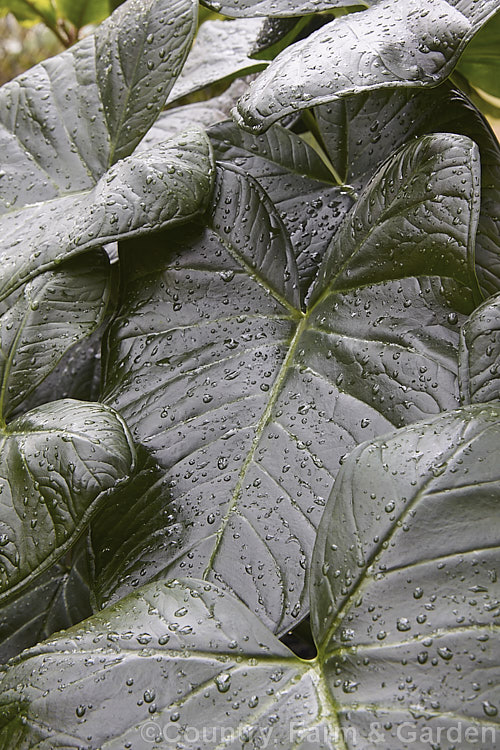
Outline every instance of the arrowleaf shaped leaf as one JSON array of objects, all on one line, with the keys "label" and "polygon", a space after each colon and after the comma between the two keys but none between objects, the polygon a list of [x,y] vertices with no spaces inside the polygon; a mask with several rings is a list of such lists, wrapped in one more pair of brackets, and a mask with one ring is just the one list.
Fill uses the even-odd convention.
[{"label": "arrowleaf shaped leaf", "polygon": [[[195,31],[197,2],[192,0],[129,0],[98,28],[95,34],[84,39],[71,49],[41,64],[0,89],[0,147],[2,158],[0,177],[0,209],[2,234],[0,286],[3,295],[64,255],[64,246],[80,242],[80,250],[122,233],[128,221],[133,220],[126,232],[138,230],[148,206],[147,230],[164,211],[178,220],[182,217],[170,206],[162,210],[154,186],[163,193],[167,185],[165,203],[184,208],[186,218],[195,211],[196,194],[207,193],[208,183],[200,178],[196,165],[204,172],[207,145],[200,144],[200,134],[193,135],[192,150],[186,149],[186,178],[194,161],[193,185],[188,191],[195,199],[183,207],[183,199],[174,199],[168,186],[174,187],[175,177],[166,175],[171,165],[169,157],[177,158],[176,146],[169,154],[168,147],[140,160],[117,164],[102,183],[98,184],[110,165],[130,155],[159,114],[187,55]],[[143,181],[151,174],[154,183],[147,187]],[[114,232],[108,225],[114,221],[117,225]],[[194,157],[201,149],[200,162]],[[79,251],[73,245],[69,254]],[[84,238],[89,232],[91,241]]]},{"label": "arrowleaf shaped leaf", "polygon": [[500,294],[490,298],[475,310],[464,324],[461,333],[459,359],[459,372],[462,400],[464,404],[481,403],[500,400]]},{"label": "arrowleaf shaped leaf", "polygon": [[134,467],[135,453],[128,431],[122,419],[111,409],[103,405],[62,399],[36,408],[2,428],[0,463],[0,602],[13,596],[49,567],[72,545],[112,489],[127,481]]},{"label": "arrowleaf shaped leaf", "polygon": [[342,468],[320,525],[313,558],[311,598],[312,626],[323,672],[341,724],[357,727],[364,747],[371,722],[377,721],[381,746],[390,750],[400,750],[403,741],[395,728],[409,726],[419,739],[417,747],[424,747],[424,727],[442,727],[442,739],[450,727],[464,738],[469,727],[479,730],[480,747],[493,750],[497,744],[499,692],[498,669],[499,630],[497,625],[499,586],[496,570],[499,557],[499,486],[500,410],[498,405],[477,405],[410,426],[354,450]]},{"label": "arrowleaf shaped leaf", "polygon": [[[257,132],[265,129],[278,119],[302,109],[329,102],[344,96],[380,88],[436,86],[449,76],[470,39],[497,9],[496,0],[482,3],[458,3],[456,8],[445,0],[428,0],[424,7],[419,0],[381,0],[365,11],[337,18],[319,29],[304,40],[291,45],[276,58],[240,100],[233,114],[240,125]],[[477,16],[474,10],[475,5],[482,6]]]},{"label": "arrowleaf shaped leaf", "polygon": [[109,296],[109,265],[106,255],[101,251],[94,251],[83,259],[78,258],[61,266],[56,270],[41,274],[27,284],[17,293],[0,304],[0,417],[6,421],[13,411],[25,400],[56,366],[65,353],[77,342],[91,334],[103,320]]},{"label": "arrowleaf shaped leaf", "polygon": [[0,219],[3,232],[0,241],[2,264],[0,271],[0,299],[40,272],[84,251],[118,239],[146,233],[188,220],[205,207],[209,198],[213,176],[212,158],[209,141],[203,131],[195,128],[156,146],[152,150],[128,157],[111,167],[93,188],[12,210]]},{"label": "arrowleaf shaped leaf", "polygon": [[[221,167],[206,227],[194,225],[156,237],[146,258],[133,242],[123,248],[123,304],[110,330],[104,377],[104,400],[124,415],[136,440],[144,446],[164,474],[154,487],[164,505],[155,531],[145,525],[141,551],[135,543],[128,556],[123,537],[109,539],[110,559],[121,571],[104,600],[124,594],[142,561],[142,579],[186,573],[228,586],[274,629],[282,633],[306,610],[307,563],[320,514],[343,455],[365,439],[420,418],[458,405],[457,365],[458,325],[471,306],[468,278],[479,168],[475,144],[461,136],[441,135],[418,139],[392,157],[368,186],[341,229],[342,242],[334,242],[316,287],[316,296],[303,311],[294,252],[284,226],[270,200],[257,182],[235,167]],[[146,491],[141,501],[160,503]],[[456,191],[456,172],[465,180]],[[376,265],[372,255],[378,242]]]}]

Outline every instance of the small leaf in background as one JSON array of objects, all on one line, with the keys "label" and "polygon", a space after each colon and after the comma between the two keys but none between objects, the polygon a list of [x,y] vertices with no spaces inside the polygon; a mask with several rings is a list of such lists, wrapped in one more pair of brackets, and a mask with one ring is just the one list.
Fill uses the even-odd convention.
[{"label": "small leaf in background", "polygon": [[72,400],[63,400],[37,407],[2,429],[2,448],[0,456],[0,601],[14,596],[60,557],[76,540],[94,513],[112,489],[128,480],[134,467],[135,453],[128,431],[122,419],[106,406]]},{"label": "small leaf in background", "polygon": [[67,351],[77,342],[90,336],[103,320],[109,297],[109,265],[106,255],[101,251],[92,251],[84,258],[78,258],[59,267],[54,271],[47,272],[38,276],[0,304],[0,416],[5,420],[41,383],[57,365]]},{"label": "small leaf in background", "polygon": [[109,0],[55,0],[59,17],[72,23],[75,27],[78,30],[87,25],[92,24],[97,24],[104,20],[111,12]]},{"label": "small leaf in background", "polygon": [[41,21],[47,21],[49,26],[56,24],[56,15],[54,5],[52,0],[0,0],[0,17],[8,13],[13,13],[17,20],[22,23],[30,24],[35,24]]},{"label": "small leaf in background", "polygon": [[493,404],[470,407],[415,424],[355,449],[342,467],[319,528],[312,564],[311,620],[323,673],[341,725],[357,727],[359,747],[371,747],[369,732],[376,721],[381,748],[401,750],[404,726],[419,739],[416,746],[424,748],[424,729],[443,727],[439,745],[447,737],[447,746],[466,747],[468,743],[455,737],[472,737],[475,730],[481,750],[493,750],[498,746],[500,691],[498,652],[500,647],[498,630],[500,517],[500,408]]},{"label": "small leaf in background", "polygon": [[467,43],[497,8],[495,0],[483,3],[478,18],[473,16],[475,3],[470,4],[470,20],[445,0],[434,0],[423,7],[420,0],[406,0],[402,3],[391,0],[381,0],[365,11],[338,18],[322,27],[304,40],[291,45],[275,59],[241,99],[234,113],[239,125],[255,131],[264,130],[277,120],[298,110],[325,103],[347,95],[380,88],[435,86],[449,76]]},{"label": "small leaf in background", "polygon": [[459,372],[462,400],[465,405],[475,403],[482,403],[500,400],[500,294],[490,298],[475,310],[464,324],[461,333],[459,360]]},{"label": "small leaf in background", "polygon": [[[342,459],[356,444],[393,428],[459,405],[457,354],[460,324],[473,307],[469,289],[473,249],[471,228],[476,223],[479,169],[476,146],[466,137],[440,134],[415,140],[388,160],[360,196],[323,265],[314,297],[303,310],[298,271],[291,239],[272,202],[257,181],[235,166],[221,165],[205,227],[197,223],[154,237],[145,255],[136,242],[122,245],[123,303],[108,333],[103,399],[124,415],[136,441],[144,446],[163,474],[153,487],[135,494],[137,514],[155,504],[154,522],[141,525],[128,552],[124,527],[108,541],[111,575],[104,560],[96,573],[100,604],[126,594],[137,580],[190,574],[230,588],[276,632],[283,633],[307,614],[308,565],[319,519]],[[464,179],[457,188],[455,172]]]}]

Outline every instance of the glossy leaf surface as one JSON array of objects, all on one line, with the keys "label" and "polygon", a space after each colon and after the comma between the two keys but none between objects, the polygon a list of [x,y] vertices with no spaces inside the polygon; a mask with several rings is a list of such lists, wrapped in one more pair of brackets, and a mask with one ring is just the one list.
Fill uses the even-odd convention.
[{"label": "glossy leaf surface", "polygon": [[[147,526],[141,548],[124,554],[123,537],[110,540],[110,549],[121,549],[121,572],[107,598],[122,595],[130,584],[131,568],[146,577],[188,573],[229,586],[276,631],[285,630],[304,610],[308,560],[320,515],[343,455],[363,440],[387,430],[458,405],[456,349],[461,312],[469,312],[470,227],[474,220],[478,174],[476,148],[467,138],[442,135],[420,139],[399,152],[383,167],[358,201],[324,263],[315,288],[315,299],[303,311],[297,266],[290,239],[272,203],[257,182],[234,167],[221,170],[206,228],[197,225],[157,237],[146,258],[133,243],[124,249],[124,302],[110,333],[105,375],[105,400],[123,414],[134,435],[160,467],[164,477],[154,485],[164,507],[154,535]],[[454,175],[458,168],[469,180],[457,190]]]},{"label": "glossy leaf surface", "polygon": [[480,403],[500,400],[500,370],[500,295],[491,297],[474,311],[465,323],[461,331],[459,370],[463,404]]},{"label": "glossy leaf surface", "polygon": [[112,166],[94,186],[75,195],[71,194],[9,211],[0,220],[1,231],[0,250],[2,265],[0,272],[0,297],[8,294],[37,273],[84,251],[118,239],[146,233],[185,221],[203,209],[209,198],[213,175],[212,159],[208,139],[202,130],[193,129],[158,145],[150,151],[131,156]]},{"label": "glossy leaf surface", "polygon": [[[304,40],[290,46],[278,56],[239,102],[234,114],[240,124],[255,131],[263,130],[283,116],[311,106],[325,103],[347,95],[383,88],[435,86],[445,80],[451,73],[467,43],[497,8],[495,1],[480,3],[458,4],[457,8],[444,0],[428,0],[424,7],[419,0],[381,0],[365,11],[341,17],[322,27]],[[474,9],[479,6],[476,17]],[[471,18],[464,15],[466,10]]]},{"label": "glossy leaf surface", "polygon": [[23,591],[13,600],[2,606],[0,618],[0,662],[4,663],[14,656],[56,632],[70,627],[91,616],[92,612],[87,584],[85,550],[78,548],[70,560],[55,563],[50,569],[35,579],[29,588]]},{"label": "glossy leaf surface", "polygon": [[[0,282],[3,294],[64,254],[64,247],[82,239],[85,232],[92,232],[92,242],[97,245],[109,232],[102,224],[115,215],[126,224],[130,217],[120,212],[120,203],[125,201],[132,215],[132,229],[140,222],[140,203],[145,197],[154,204],[154,184],[147,192],[143,181],[154,168],[167,170],[169,163],[162,151],[147,161],[117,164],[102,184],[97,184],[110,165],[130,155],[158,115],[188,53],[196,23],[196,5],[193,0],[129,0],[98,28],[96,32],[69,50],[41,64],[2,87],[0,91],[0,215],[2,264]],[[117,205],[99,203],[121,197]],[[138,170],[136,176],[126,172],[130,168]],[[99,204],[92,201],[92,191]]]},{"label": "glossy leaf surface", "polygon": [[109,295],[109,265],[104,252],[91,252],[85,259],[79,258],[52,271],[39,275],[16,293],[0,304],[0,414],[5,420],[22,403],[51,372],[69,349],[77,342],[90,336],[103,320]]},{"label": "glossy leaf surface", "polygon": [[373,0],[365,0],[362,4],[355,0],[202,0],[203,4],[222,14],[235,18],[264,16],[269,17],[284,17],[304,15],[354,5],[367,5],[372,4]]},{"label": "glossy leaf surface", "polygon": [[268,65],[267,61],[252,59],[251,55],[264,26],[263,19],[244,19],[235,21],[207,21],[201,25],[184,67],[168,98],[169,104],[185,96],[215,83],[263,69]]},{"label": "glossy leaf surface", "polygon": [[485,295],[499,291],[500,285],[500,146],[484,117],[461,92],[446,84],[435,89],[415,92],[397,90],[381,91],[349,97],[317,108],[316,115],[324,145],[340,178],[358,189],[366,184],[380,165],[394,150],[418,136],[431,132],[451,132],[466,135],[478,144],[481,158],[481,208],[476,239],[475,262],[480,287]]},{"label": "glossy leaf surface", "polygon": [[317,153],[303,139],[279,125],[274,125],[264,134],[257,136],[244,132],[230,121],[211,128],[209,132],[216,158],[223,162],[233,163],[256,179],[272,200],[289,234],[296,258],[301,289],[305,299],[327,247],[336,230],[353,203],[352,191],[336,183],[334,176]]},{"label": "glossy leaf surface", "polygon": [[75,541],[95,511],[112,489],[128,479],[134,466],[135,454],[128,431],[122,419],[109,408],[101,405],[71,400],[61,400],[34,409],[2,429],[0,463],[0,597],[2,601],[13,595],[46,569]]},{"label": "glossy leaf surface", "polygon": [[442,727],[442,738],[455,738],[456,746],[465,749],[474,735],[482,748],[494,749],[498,740],[499,681],[497,677],[499,640],[498,617],[500,523],[499,485],[500,411],[498,405],[478,405],[407,427],[355,450],[342,467],[320,525],[313,558],[311,600],[312,627],[319,650],[323,674],[334,700],[341,725],[358,727],[362,747],[370,747],[368,732],[376,720],[381,746],[390,750],[412,745],[402,727],[413,730],[418,748],[425,747],[425,727],[430,738],[429,728]]}]

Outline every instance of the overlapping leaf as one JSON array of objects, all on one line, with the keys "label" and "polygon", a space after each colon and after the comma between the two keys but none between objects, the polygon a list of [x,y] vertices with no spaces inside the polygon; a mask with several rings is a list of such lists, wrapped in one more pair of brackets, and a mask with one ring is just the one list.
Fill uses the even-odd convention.
[{"label": "overlapping leaf", "polygon": [[252,59],[251,55],[264,25],[263,19],[244,19],[236,21],[206,21],[200,28],[185,65],[169,96],[169,104],[187,95],[214,83],[261,70],[269,64],[264,60]]},{"label": "overlapping leaf", "polygon": [[66,561],[56,563],[47,572],[36,578],[28,589],[22,592],[10,602],[2,606],[0,618],[0,662],[4,663],[17,654],[55,633],[80,622],[92,614],[89,597],[89,589],[87,584],[85,548],[78,548],[67,565]]},{"label": "overlapping leaf", "polygon": [[0,595],[2,601],[14,595],[50,566],[74,542],[109,491],[128,479],[134,466],[135,454],[127,428],[119,416],[106,406],[67,399],[40,406],[20,417],[2,429],[0,463]]},{"label": "overlapping leaf", "polygon": [[[154,507],[164,506],[154,533],[148,524],[143,541],[128,549],[122,536],[109,539],[116,580],[103,599],[123,595],[139,571],[143,580],[169,574],[201,576],[231,588],[275,630],[282,631],[307,610],[306,593],[308,560],[320,515],[342,458],[357,443],[387,430],[458,405],[456,350],[461,313],[470,311],[471,228],[477,219],[478,175],[477,149],[467,138],[441,134],[416,140],[386,163],[361,196],[326,259],[315,288],[315,300],[303,312],[298,272],[291,242],[275,208],[257,183],[235,167],[222,169],[206,227],[195,226],[157,236],[146,259],[132,242],[124,251],[124,304],[111,330],[105,377],[105,400],[123,414],[134,435],[160,467],[163,477],[139,499],[146,506],[155,492]],[[457,170],[465,180],[456,185]]]},{"label": "overlapping leaf", "polygon": [[199,134],[192,134],[193,142],[185,142],[184,172],[178,170],[179,143],[145,156],[118,163],[105,175],[110,165],[129,156],[157,117],[187,55],[196,24],[196,3],[192,0],[128,1],[91,35],[70,50],[38,66],[3,87],[0,92],[0,144],[1,148],[0,195],[1,256],[0,286],[3,297],[28,278],[62,258],[125,233],[150,229],[167,221],[189,217],[205,199],[210,183],[207,146]]},{"label": "overlapping leaf", "polygon": [[476,270],[481,288],[486,295],[500,290],[500,146],[483,116],[461,92],[446,84],[433,90],[414,92],[393,90],[376,92],[349,97],[317,108],[316,114],[325,147],[340,178],[358,188],[366,184],[380,165],[394,150],[415,137],[431,132],[451,132],[466,135],[478,144],[481,157],[481,209],[476,240]]},{"label": "overlapping leaf", "polygon": [[258,136],[246,133],[228,121],[210,129],[209,133],[216,157],[221,161],[235,164],[256,179],[270,197],[286,227],[294,249],[302,292],[305,298],[329,242],[353,202],[352,190],[336,183],[333,175],[317,153],[302,139],[289,130],[277,125],[272,126],[265,134]]},{"label": "overlapping leaf", "polygon": [[[282,17],[297,16],[360,4],[357,0],[202,0],[203,4],[222,14],[235,18],[264,16],[269,17]],[[373,4],[373,0],[364,0],[363,5]]]},{"label": "overlapping leaf", "polygon": [[11,414],[37,387],[57,365],[59,361],[74,344],[90,336],[103,320],[108,298],[109,263],[103,251],[94,251],[84,259],[78,258],[52,271],[39,275],[16,293],[0,304],[0,417],[6,421]]},{"label": "overlapping leaf", "polygon": [[99,245],[118,239],[146,233],[188,220],[201,210],[209,199],[213,174],[210,144],[204,132],[196,128],[156,146],[150,151],[137,154],[120,161],[109,169],[93,188],[12,210],[1,218],[0,256],[3,262],[0,271],[0,298],[9,294],[28,279],[63,260]]},{"label": "overlapping leaf", "polygon": [[464,325],[461,333],[459,366],[459,370],[462,398],[463,404],[480,403],[500,400],[500,294],[490,298],[473,312]]},{"label": "overlapping leaf", "polygon": [[358,746],[370,747],[368,733],[376,721],[380,745],[388,750],[400,750],[407,726],[423,749],[441,726],[441,740],[464,749],[474,736],[482,748],[492,750],[498,745],[499,719],[498,630],[500,525],[499,481],[500,415],[499,405],[478,405],[411,426],[355,450],[343,466],[319,528],[313,561],[311,601],[312,625],[324,675],[341,725],[358,728]]},{"label": "overlapping leaf", "polygon": [[283,116],[311,106],[328,102],[347,95],[385,88],[436,86],[449,76],[470,39],[498,8],[496,0],[487,0],[481,3],[465,2],[449,3],[444,0],[428,0],[424,7],[419,0],[380,0],[366,11],[341,17],[322,27],[304,40],[289,46],[260,76],[236,107],[235,116],[240,124],[255,131],[263,130]]}]

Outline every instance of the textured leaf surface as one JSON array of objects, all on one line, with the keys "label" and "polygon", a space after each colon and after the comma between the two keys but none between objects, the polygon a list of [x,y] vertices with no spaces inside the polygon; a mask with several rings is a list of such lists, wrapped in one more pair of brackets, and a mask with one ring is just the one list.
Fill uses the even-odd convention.
[{"label": "textured leaf surface", "polygon": [[212,84],[238,75],[242,75],[257,71],[267,66],[267,61],[252,59],[250,57],[265,23],[260,19],[244,19],[235,21],[206,21],[200,28],[185,65],[168,99],[169,103]]},{"label": "textured leaf surface", "polygon": [[[72,212],[84,229],[91,229],[104,211],[111,215],[118,210],[101,206],[97,212],[88,194],[95,190],[105,199],[112,198],[118,188],[107,182],[107,188],[95,186],[111,163],[130,155],[158,115],[188,53],[196,23],[196,3],[192,0],[130,0],[99,27],[95,34],[84,39],[70,50],[42,63],[0,89],[0,199],[2,263],[0,285],[3,290],[43,266],[48,242],[53,248],[53,255],[61,254],[61,244],[68,242],[67,234]],[[127,166],[117,165],[109,180],[118,174],[127,179]],[[135,189],[141,188],[139,175],[130,187],[130,201]],[[135,161],[136,170],[147,173],[148,162],[142,167]],[[126,191],[130,186],[126,183],[119,188]]]},{"label": "textured leaf surface", "polygon": [[215,124],[229,119],[231,110],[240,96],[248,89],[247,79],[252,78],[248,76],[234,81],[222,95],[207,100],[170,108],[163,112],[138,146],[136,150],[149,150],[154,146],[192,127],[194,121],[201,127],[208,128]]},{"label": "textured leaf surface", "polygon": [[0,415],[6,420],[15,408],[46,378],[66,352],[77,342],[91,334],[103,320],[108,300],[109,263],[104,253],[100,251],[91,253],[83,259],[79,258],[51,272],[41,274],[22,288],[15,299],[9,298],[0,305]]},{"label": "textured leaf surface", "polygon": [[[154,487],[164,506],[153,535],[148,524],[140,550],[136,542],[128,552],[124,538],[109,539],[110,558],[123,568],[107,598],[125,592],[139,569],[144,578],[187,573],[229,586],[276,631],[285,630],[305,609],[308,558],[321,512],[343,454],[364,439],[458,404],[456,349],[461,311],[470,311],[467,288],[452,280],[468,281],[470,235],[478,176],[475,146],[466,138],[442,135],[424,138],[399,152],[382,170],[357,203],[347,226],[324,268],[314,302],[302,311],[297,267],[290,239],[273,205],[257,183],[235,167],[221,171],[206,228],[195,226],[156,237],[146,258],[133,243],[124,248],[124,302],[110,333],[105,376],[105,400],[123,414],[137,439],[159,465],[164,477]],[[456,190],[456,169],[467,179]]]},{"label": "textured leaf surface", "polygon": [[[76,628],[25,653],[14,662],[0,684],[0,746],[26,750],[50,742],[50,748],[126,746],[144,748],[162,738],[177,738],[183,747],[194,746],[187,738],[198,736],[198,746],[212,750],[233,739],[232,746],[290,748],[290,721],[306,727],[324,722],[322,696],[318,693],[316,672],[287,649],[243,605],[205,582],[186,580],[149,585]],[[334,743],[298,746],[334,750]]]},{"label": "textured leaf surface", "polygon": [[[342,724],[358,727],[365,748],[370,722],[377,720],[381,747],[398,750],[403,746],[396,728],[407,725],[416,733],[418,749],[425,747],[423,727],[443,727],[442,739],[451,726],[464,738],[469,727],[478,730],[478,745],[489,750],[497,747],[499,693],[498,666],[499,634],[498,630],[500,515],[499,489],[500,407],[479,405],[418,423],[355,450],[342,468],[320,524],[313,560],[311,599],[312,628],[319,649],[323,672]],[[454,746],[465,749],[469,743],[463,739]]]},{"label": "textured leaf surface", "polygon": [[431,132],[451,132],[466,135],[479,145],[481,160],[481,209],[476,240],[476,270],[480,286],[484,294],[488,295],[500,290],[500,146],[485,119],[466,97],[447,83],[435,89],[415,92],[393,90],[376,92],[349,97],[317,108],[316,113],[324,144],[336,170],[342,179],[359,189],[366,184],[380,165],[394,150],[415,137]]},{"label": "textured leaf surface", "polygon": [[58,562],[45,573],[35,579],[28,589],[22,592],[13,600],[2,606],[0,618],[0,662],[4,663],[9,659],[56,632],[70,627],[91,616],[92,612],[90,605],[88,585],[86,581],[84,549],[80,549],[69,564]]},{"label": "textured leaf surface", "polygon": [[434,86],[446,79],[452,71],[461,53],[473,35],[487,19],[497,9],[496,2],[482,4],[483,14],[469,19],[445,0],[427,0],[424,7],[419,0],[381,0],[364,12],[352,14],[339,18],[322,27],[304,40],[290,46],[275,59],[240,101],[235,111],[238,122],[247,128],[259,131],[286,115],[301,109],[331,101],[343,96],[379,88]]},{"label": "textured leaf surface", "polygon": [[[230,17],[254,17],[258,16],[279,17],[296,16],[330,10],[336,8],[362,4],[355,0],[202,0],[203,4],[212,9]],[[370,5],[374,0],[365,0],[363,4]]]},{"label": "textured leaf surface", "polygon": [[461,332],[459,370],[462,399],[464,404],[480,403],[500,400],[500,294],[489,299],[474,311],[465,323]]},{"label": "textured leaf surface", "polygon": [[60,261],[107,242],[152,231],[187,220],[203,209],[209,198],[213,175],[210,145],[204,132],[196,128],[156,146],[150,151],[131,156],[112,166],[94,187],[71,194],[11,210],[1,218],[0,256],[3,260],[0,272],[0,297],[9,293],[36,273],[52,267]]},{"label": "textured leaf surface", "polygon": [[336,184],[333,175],[320,157],[303,139],[279,125],[274,125],[263,135],[255,136],[239,129],[231,121],[210,129],[209,134],[217,160],[235,164],[256,179],[272,200],[289,234],[296,258],[300,283],[304,298],[317,272],[320,261],[335,231],[353,203],[350,190]]},{"label": "textured leaf surface", "polygon": [[102,405],[69,400],[61,400],[37,408],[18,418],[2,430],[0,461],[0,598],[4,600],[18,591],[46,569],[74,542],[95,510],[111,489],[128,479],[134,464],[135,453],[126,427],[121,418],[110,409]]}]

